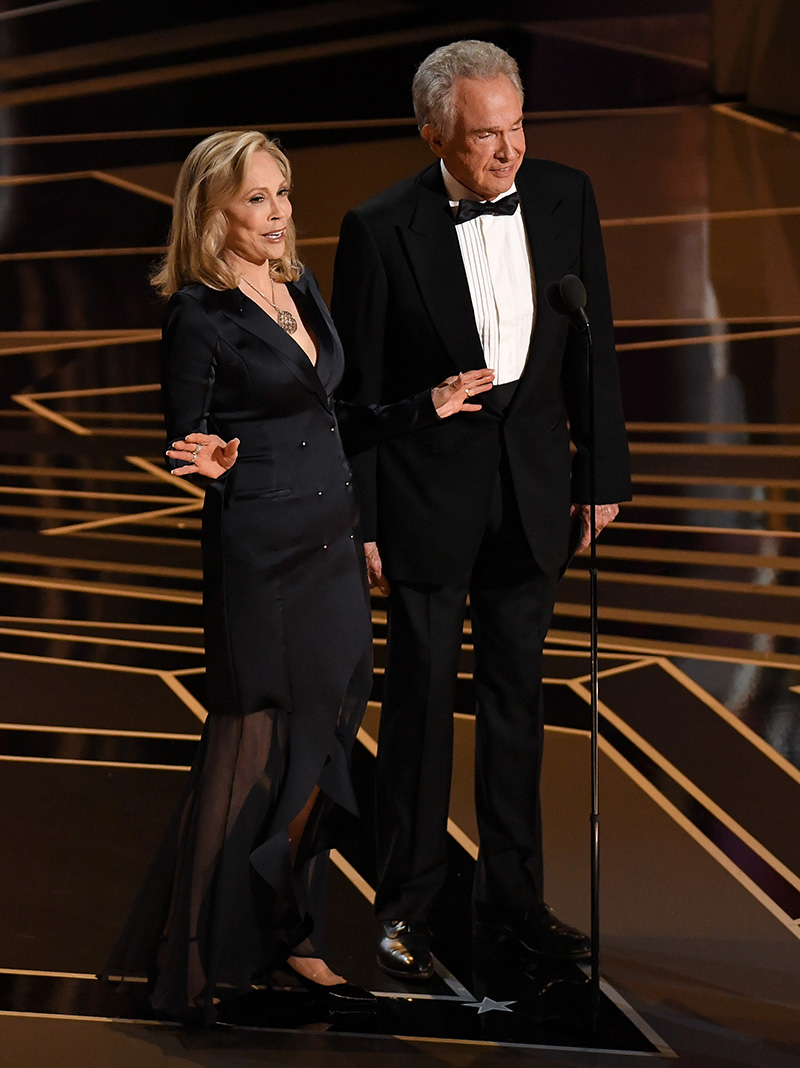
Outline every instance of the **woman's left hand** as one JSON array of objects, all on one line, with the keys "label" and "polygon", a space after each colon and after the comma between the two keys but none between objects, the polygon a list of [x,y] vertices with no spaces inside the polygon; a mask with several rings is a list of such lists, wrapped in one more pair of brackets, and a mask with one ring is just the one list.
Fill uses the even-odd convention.
[{"label": "woman's left hand", "polygon": [[481,369],[464,372],[446,379],[432,390],[433,403],[440,418],[445,418],[461,411],[479,411],[482,405],[466,402],[472,397],[492,388],[495,373],[492,369],[483,368]]},{"label": "woman's left hand", "polygon": [[179,476],[198,474],[214,479],[219,477],[232,467],[237,458],[240,439],[235,438],[226,443],[219,436],[195,433],[187,435],[183,440],[175,441],[166,452],[167,456],[173,459],[185,461],[184,465],[172,469],[172,474]]}]

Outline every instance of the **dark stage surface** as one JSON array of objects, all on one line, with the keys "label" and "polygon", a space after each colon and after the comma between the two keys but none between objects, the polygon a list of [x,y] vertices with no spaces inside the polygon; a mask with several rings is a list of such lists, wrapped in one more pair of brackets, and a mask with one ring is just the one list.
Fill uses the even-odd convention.
[{"label": "dark stage surface", "polygon": [[[6,4],[0,12],[0,565],[0,805],[0,1065],[51,1068],[170,1065],[417,1066],[625,1065],[675,1057],[694,1068],[790,1068],[800,1057],[800,521],[800,139],[789,123],[709,94],[709,5],[691,2],[516,4],[361,2],[118,5],[104,0],[58,0],[54,3]],[[328,293],[339,223],[347,208],[429,162],[410,115],[410,80],[417,63],[438,44],[470,35],[492,39],[516,54],[526,80],[528,152],[578,166],[592,176],[604,226],[634,467],[635,499],[600,540],[602,1012],[592,1027],[586,974],[578,969],[522,973],[474,952],[469,940],[469,885],[477,847],[472,797],[471,630],[465,619],[451,822],[452,875],[433,925],[437,975],[412,987],[389,979],[374,965],[371,909],[373,862],[368,833],[332,859],[329,917],[333,966],[380,995],[376,1014],[331,1018],[288,981],[223,1010],[224,1028],[198,1033],[149,1017],[137,989],[121,994],[94,981],[186,775],[204,716],[200,617],[199,490],[165,474],[158,396],[157,342],[161,311],[146,273],[166,239],[176,170],[191,146],[217,128],[256,126],[278,135],[293,160],[300,252]],[[589,927],[588,570],[579,560],[563,580],[547,655],[548,737],[543,783],[548,899],[568,922]],[[375,696],[359,738],[353,769],[367,827],[382,682],[385,611],[375,600]]]}]

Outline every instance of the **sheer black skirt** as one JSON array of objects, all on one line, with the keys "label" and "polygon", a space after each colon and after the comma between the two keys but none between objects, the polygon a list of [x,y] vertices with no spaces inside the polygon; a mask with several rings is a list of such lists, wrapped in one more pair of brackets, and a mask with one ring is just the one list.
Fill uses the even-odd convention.
[{"label": "sheer black skirt", "polygon": [[[299,731],[297,715],[269,709],[243,716],[214,715],[207,719],[183,798],[177,807],[100,978],[112,980],[146,976],[150,982],[150,1005],[161,1014],[180,1020],[213,1021],[215,1001],[249,991],[290,955],[325,956],[320,917],[327,853],[355,823],[355,803],[349,775],[350,754],[372,684],[371,648],[366,648],[338,712],[327,729],[323,718],[306,717]],[[320,791],[293,862],[289,844],[288,824],[300,813],[317,786]],[[331,733],[322,767],[307,758],[301,739],[307,729]]]}]

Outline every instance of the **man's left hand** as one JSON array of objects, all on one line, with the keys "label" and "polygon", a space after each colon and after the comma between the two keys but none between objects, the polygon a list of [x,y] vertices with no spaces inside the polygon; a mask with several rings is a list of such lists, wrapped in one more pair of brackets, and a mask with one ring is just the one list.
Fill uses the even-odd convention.
[{"label": "man's left hand", "polygon": [[[591,535],[591,506],[574,504],[571,507],[571,516],[580,511],[582,530],[582,535],[575,552],[581,552],[590,545]],[[619,504],[603,504],[595,506],[595,530],[598,535],[609,523],[613,521],[619,512]]]}]

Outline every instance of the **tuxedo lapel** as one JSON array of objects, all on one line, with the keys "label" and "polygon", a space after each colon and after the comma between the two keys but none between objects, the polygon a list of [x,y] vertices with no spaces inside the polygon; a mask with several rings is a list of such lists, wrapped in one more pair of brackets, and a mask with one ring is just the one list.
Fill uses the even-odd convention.
[{"label": "tuxedo lapel", "polygon": [[468,284],[451,211],[438,164],[434,164],[420,178],[416,205],[408,227],[399,230],[425,306],[457,370],[467,370],[485,366],[482,347],[475,323]]},{"label": "tuxedo lapel", "polygon": [[556,337],[563,329],[563,319],[551,310],[546,300],[546,289],[551,282],[557,281],[574,266],[564,259],[565,248],[559,212],[562,201],[561,196],[541,187],[523,164],[516,179],[533,266],[535,292],[536,318],[527,360],[520,382],[516,404],[536,379],[545,361],[561,349]]},{"label": "tuxedo lapel", "polygon": [[537,303],[545,299],[545,292],[548,284],[559,279],[559,268],[558,243],[559,230],[557,217],[560,200],[544,202],[533,181],[524,179],[521,173],[517,176],[517,184],[526,232],[533,263]]},{"label": "tuxedo lapel", "polygon": [[283,329],[251,299],[237,289],[223,292],[220,304],[223,314],[240,328],[256,336],[268,346],[294,376],[308,391],[316,394],[323,405],[329,409],[328,396],[314,367],[306,354],[287,332]]}]

